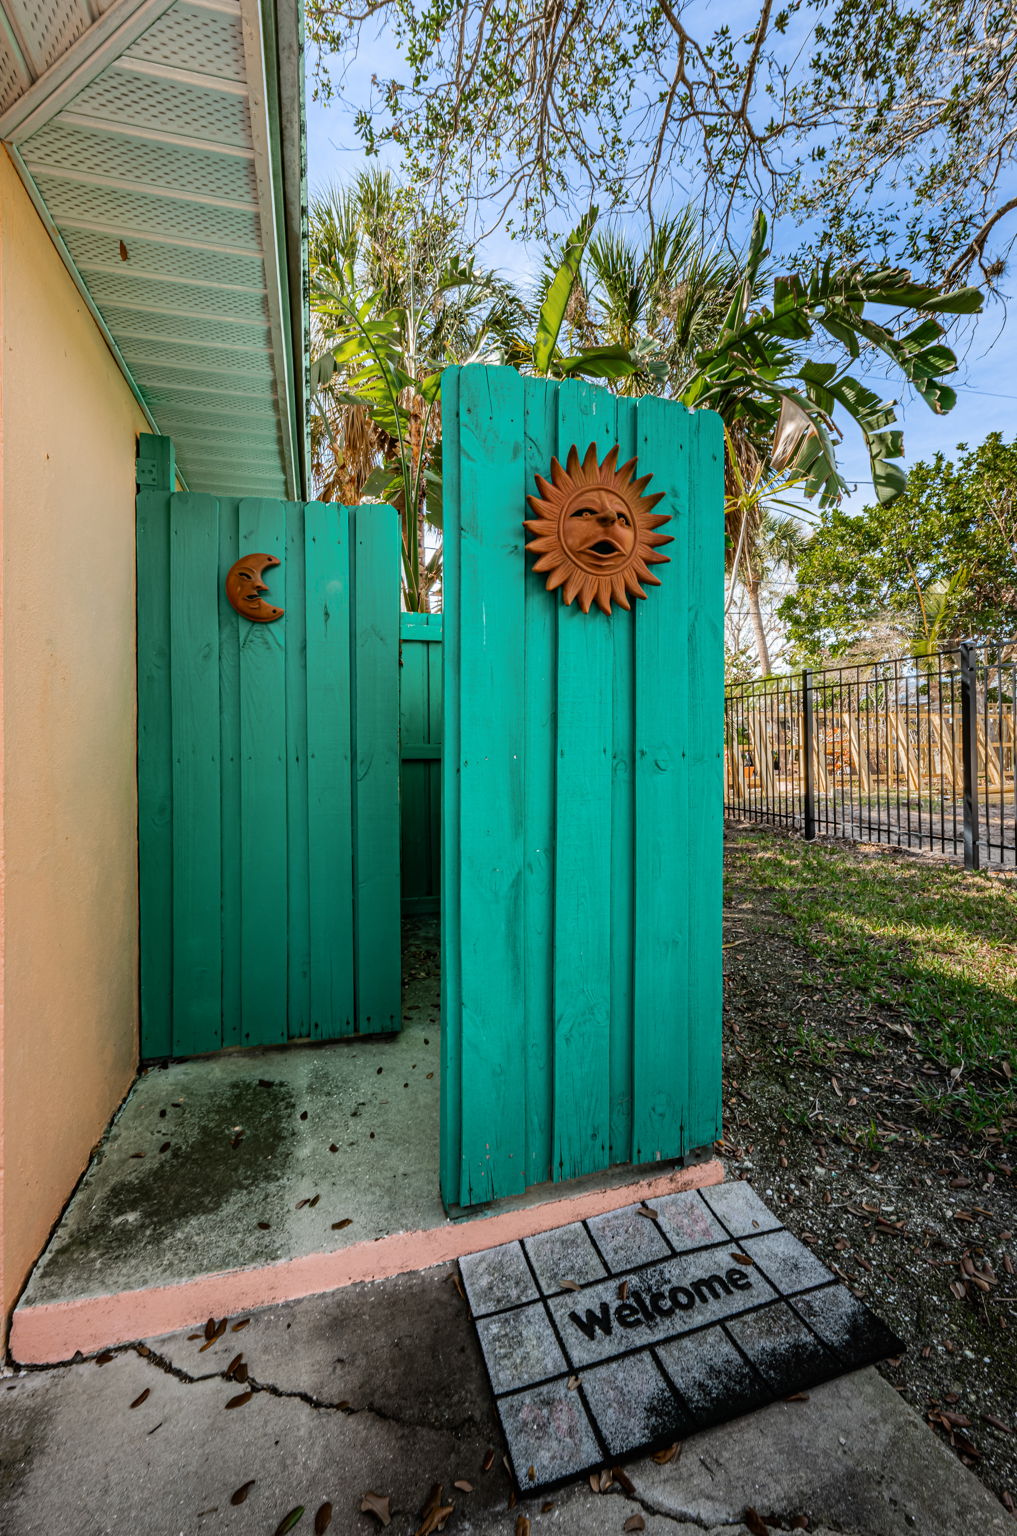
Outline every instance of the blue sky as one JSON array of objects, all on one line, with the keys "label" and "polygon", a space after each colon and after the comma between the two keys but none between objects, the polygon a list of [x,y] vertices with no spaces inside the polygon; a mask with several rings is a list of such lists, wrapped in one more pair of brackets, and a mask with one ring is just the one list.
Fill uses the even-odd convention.
[{"label": "blue sky", "polygon": [[[958,390],[958,404],[948,416],[935,416],[918,397],[908,399],[904,381],[881,379],[877,371],[865,374],[865,380],[885,397],[899,398],[898,414],[904,430],[907,465],[941,450],[950,455],[958,443],[977,444],[995,430],[1012,439],[1017,433],[1017,323],[1008,319],[1005,305],[994,301],[975,325],[967,321],[951,341],[961,363],[950,383]],[[345,102],[325,105],[313,99],[313,81],[308,84],[308,143],[309,177],[312,193],[332,182],[344,182],[367,164],[354,130],[353,113],[357,105],[368,100],[372,73],[384,74],[393,67],[391,43],[383,36],[363,40],[359,56],[347,70],[344,88]],[[498,231],[479,244],[481,261],[524,283],[537,263],[532,249]],[[859,436],[846,424],[846,436],[838,456],[844,476],[854,488],[845,505],[857,509],[872,499],[868,458]],[[776,246],[795,247],[803,233],[789,224],[772,232]]]}]

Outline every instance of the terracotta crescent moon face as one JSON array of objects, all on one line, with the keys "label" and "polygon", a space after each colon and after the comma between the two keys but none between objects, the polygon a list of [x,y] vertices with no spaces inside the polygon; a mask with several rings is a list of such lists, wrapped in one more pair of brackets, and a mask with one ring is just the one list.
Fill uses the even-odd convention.
[{"label": "terracotta crescent moon face", "polygon": [[240,559],[231,568],[225,580],[225,590],[228,601],[235,610],[250,621],[258,623],[273,622],[283,616],[284,610],[265,601],[261,595],[269,590],[262,577],[264,569],[280,566],[279,559],[267,553],[254,553]]}]

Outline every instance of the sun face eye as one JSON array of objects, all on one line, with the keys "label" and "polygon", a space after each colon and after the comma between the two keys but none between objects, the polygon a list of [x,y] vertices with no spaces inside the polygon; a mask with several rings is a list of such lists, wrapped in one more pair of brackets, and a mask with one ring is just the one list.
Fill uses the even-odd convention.
[{"label": "sun face eye", "polygon": [[622,526],[629,527],[630,525],[630,520],[627,514],[623,512],[619,512],[617,515],[617,520]]},{"label": "sun face eye", "polygon": [[581,507],[570,513],[570,519],[581,518],[589,518],[595,515],[593,509],[588,507]]}]

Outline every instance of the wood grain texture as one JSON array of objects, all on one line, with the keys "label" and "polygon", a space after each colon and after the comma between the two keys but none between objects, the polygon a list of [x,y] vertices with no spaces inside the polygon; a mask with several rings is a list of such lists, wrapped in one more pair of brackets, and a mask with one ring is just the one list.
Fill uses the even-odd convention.
[{"label": "wood grain texture", "polygon": [[[275,1045],[287,1041],[288,979],[287,885],[288,867],[286,768],[286,651],[288,631],[285,619],[275,624],[243,624],[240,633],[240,805],[242,1045]],[[241,551],[258,550],[287,559],[281,503],[259,498],[245,498],[239,503],[239,540]],[[270,601],[285,579],[283,570],[269,571]]]},{"label": "wood grain texture", "polygon": [[471,367],[460,374],[460,492],[457,530],[460,546],[459,621],[461,628],[459,679],[463,702],[459,722],[461,909],[465,919],[461,933],[462,1107],[461,1204],[467,1205],[519,1192],[526,1186],[525,1067],[519,1044],[522,962],[523,777],[518,724],[524,708],[524,662],[519,639],[523,623],[523,531],[520,510],[524,506],[523,385],[515,370]]},{"label": "wood grain texture", "polygon": [[355,1032],[354,991],[352,793],[349,516],[345,508],[313,502],[306,508],[304,565],[307,612],[306,636],[308,875],[309,946],[309,1010],[312,1039],[347,1037]]},{"label": "wood grain texture", "polygon": [[[613,757],[613,618],[593,609],[588,615],[557,600],[557,683],[553,1042],[554,1108],[552,1171],[556,1179],[572,1178],[605,1167],[609,1161],[610,1122],[612,761]],[[591,442],[601,460],[617,439],[618,402],[605,390],[579,382],[562,384],[558,392],[557,454],[562,463],[574,444],[582,457]]]},{"label": "wood grain texture", "polygon": [[689,942],[688,888],[698,876],[688,859],[689,695],[687,633],[690,539],[689,412],[668,402],[647,398],[638,403],[637,442],[641,470],[653,469],[652,490],[666,493],[657,510],[672,513],[670,563],[657,569],[663,585],[651,591],[636,615],[634,672],[635,736],[634,770],[635,792],[635,912],[633,1157],[639,1163],[683,1156],[685,1149],[690,1017],[688,979]]},{"label": "wood grain texture", "polygon": [[401,962],[399,868],[399,751],[398,686],[399,632],[398,562],[400,533],[398,513],[387,504],[354,508],[350,518],[353,553],[352,652],[354,918],[356,955],[356,1025],[358,1033],[385,1033],[400,1028]]},{"label": "wood grain texture", "polygon": [[173,957],[173,1054],[186,1054],[217,1048],[221,1043],[221,944],[219,732],[218,501],[207,495],[175,494],[170,501],[170,585],[173,847],[172,953]]},{"label": "wood grain texture", "polygon": [[440,826],[441,662],[442,614],[402,613],[400,620],[400,738],[401,892],[403,914],[438,912],[440,885]]},{"label": "wood grain texture", "polygon": [[[242,877],[241,860],[241,819],[240,648],[242,635],[248,625],[222,596],[219,603],[221,871],[222,933],[222,1046],[240,1046],[243,1038],[241,982]],[[220,498],[219,589],[222,594],[226,575],[239,556],[239,498]]]},{"label": "wood grain texture", "polygon": [[688,797],[689,855],[689,932],[694,938],[689,950],[689,991],[694,1009],[689,1038],[689,1098],[687,1147],[702,1147],[721,1134],[722,908],[723,850],[723,734],[724,685],[723,620],[724,555],[723,472],[724,439],[721,420],[714,412],[693,412],[690,446],[691,509],[687,633],[690,710]]},{"label": "wood grain texture", "polygon": [[[596,1172],[614,1162],[670,1160],[717,1133],[719,1108],[722,639],[721,635],[722,495],[717,421],[658,400],[629,401],[590,385],[516,379],[496,369],[464,369],[444,375],[445,571],[444,644],[442,1189],[447,1205],[479,1203],[518,1190],[521,1133],[526,1183]],[[658,586],[628,611],[583,614],[548,591],[521,554],[521,524],[533,474],[594,442],[601,457],[617,441],[623,461],[635,454],[674,519]]]},{"label": "wood grain texture", "polygon": [[[557,714],[557,596],[548,592],[540,579],[528,578],[525,570],[516,574],[523,586],[525,695],[520,729],[524,768],[523,877],[523,1039],[526,1081],[526,1163],[528,1184],[552,1179],[552,1134],[554,1119],[554,1035],[549,1025],[554,979],[556,718]],[[550,446],[557,442],[558,387],[549,381],[527,380],[524,387],[524,491],[534,490],[536,473],[547,474]]]},{"label": "wood grain texture", "polygon": [[[302,1038],[329,1039],[357,1032],[359,1004],[367,1030],[398,1030],[400,981],[398,805],[398,523],[394,510],[366,508],[362,526],[359,609],[355,605],[349,515],[345,509],[263,499],[209,498],[142,490],[138,497],[139,686],[139,832],[142,893],[143,1054],[147,1058],[208,1052],[225,1045],[266,1045]],[[267,572],[271,598],[287,611],[276,625],[253,624],[233,610],[223,592],[224,577],[238,557],[258,550],[282,561]],[[354,801],[359,802],[360,921],[354,921]],[[364,709],[353,748],[354,692],[358,677]]]},{"label": "wood grain texture", "polygon": [[461,512],[460,368],[447,368],[442,375],[443,456],[443,638],[442,642],[443,752],[441,763],[441,1018],[439,1095],[440,1101],[440,1189],[446,1208],[460,1203],[462,1182],[462,1057],[460,851],[460,702]]},{"label": "wood grain texture", "polygon": [[170,493],[160,490],[141,490],[137,500],[138,743],[140,966],[141,1057],[146,1060],[168,1056],[172,1050],[173,816],[172,711],[170,684],[171,644],[170,545]]}]

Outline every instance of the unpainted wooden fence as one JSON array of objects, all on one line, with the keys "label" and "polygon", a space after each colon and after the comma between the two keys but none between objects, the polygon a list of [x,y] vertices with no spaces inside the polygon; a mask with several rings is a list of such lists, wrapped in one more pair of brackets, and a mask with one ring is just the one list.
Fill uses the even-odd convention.
[{"label": "unpainted wooden fence", "polygon": [[1017,863],[1017,656],[1013,647],[995,648],[966,643],[934,655],[815,670],[727,688],[725,706],[725,811],[729,817],[800,829],[807,838],[829,835],[935,851],[963,859],[967,868]]}]

